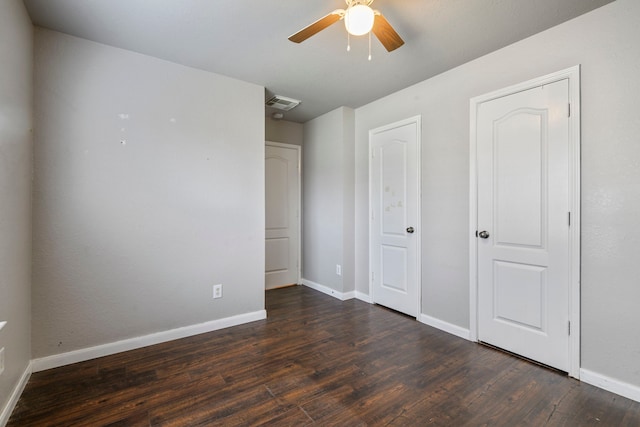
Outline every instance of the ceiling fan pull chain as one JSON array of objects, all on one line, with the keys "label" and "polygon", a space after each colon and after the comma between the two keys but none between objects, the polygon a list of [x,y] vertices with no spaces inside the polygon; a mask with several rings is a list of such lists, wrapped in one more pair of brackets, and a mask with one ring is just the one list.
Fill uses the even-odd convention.
[{"label": "ceiling fan pull chain", "polygon": [[350,43],[350,35],[347,31],[348,40],[347,47],[347,52],[349,52],[351,48]]},{"label": "ceiling fan pull chain", "polygon": [[370,62],[372,58],[371,51],[371,30],[368,35],[369,41],[369,52],[368,59]]}]

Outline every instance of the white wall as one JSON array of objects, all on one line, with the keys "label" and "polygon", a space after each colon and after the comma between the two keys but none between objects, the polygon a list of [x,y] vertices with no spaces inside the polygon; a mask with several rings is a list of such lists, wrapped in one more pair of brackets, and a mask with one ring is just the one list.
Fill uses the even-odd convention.
[{"label": "white wall", "polygon": [[31,232],[31,204],[33,85],[33,35],[31,22],[21,1],[17,0],[0,1],[0,322],[7,321],[6,326],[0,330],[0,348],[5,348],[5,369],[0,378],[0,426],[8,410],[7,406],[29,364],[31,354],[30,341]]},{"label": "white wall", "polygon": [[[34,212],[33,357],[38,358],[264,309],[264,88],[255,85],[42,29],[36,29],[36,111]],[[211,300],[212,284],[224,283],[223,299]]]},{"label": "white wall", "polygon": [[301,146],[303,145],[303,124],[282,120],[277,120],[267,117],[265,120],[265,137],[266,141],[278,142],[283,143]]},{"label": "white wall", "polygon": [[367,160],[368,130],[407,117],[422,114],[422,313],[464,328],[469,328],[468,224],[469,220],[469,98],[578,64],[582,66],[582,368],[640,387],[640,311],[637,306],[640,299],[638,248],[640,244],[640,140],[640,121],[636,105],[640,96],[640,3],[636,0],[619,0],[592,12],[365,106],[356,110],[356,271],[357,290],[366,294],[368,273],[367,248],[368,165]]},{"label": "white wall", "polygon": [[[304,124],[303,176],[303,278],[335,290],[341,293],[354,291],[353,234],[354,210],[354,184],[353,160],[355,155],[353,134],[354,112],[351,108],[341,107]],[[336,275],[336,264],[342,265],[342,276]]]}]

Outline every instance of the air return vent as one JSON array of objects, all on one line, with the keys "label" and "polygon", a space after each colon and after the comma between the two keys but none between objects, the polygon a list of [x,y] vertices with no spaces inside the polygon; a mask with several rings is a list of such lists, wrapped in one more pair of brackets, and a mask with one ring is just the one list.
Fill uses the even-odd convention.
[{"label": "air return vent", "polygon": [[293,99],[278,95],[273,96],[273,97],[266,101],[266,105],[273,108],[285,111],[289,111],[301,103],[300,100]]}]

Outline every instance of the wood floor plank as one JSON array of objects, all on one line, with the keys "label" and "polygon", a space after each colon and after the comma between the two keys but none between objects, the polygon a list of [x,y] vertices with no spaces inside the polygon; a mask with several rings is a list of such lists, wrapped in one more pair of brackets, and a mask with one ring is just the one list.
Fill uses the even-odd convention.
[{"label": "wood floor plank", "polygon": [[355,300],[341,301],[304,287],[295,287],[266,291],[268,319],[33,374],[9,421],[8,426],[254,426],[260,425],[323,426],[466,426],[486,425],[509,426],[640,426],[640,403],[629,400],[496,350],[472,343],[419,323],[408,317],[387,309]]}]

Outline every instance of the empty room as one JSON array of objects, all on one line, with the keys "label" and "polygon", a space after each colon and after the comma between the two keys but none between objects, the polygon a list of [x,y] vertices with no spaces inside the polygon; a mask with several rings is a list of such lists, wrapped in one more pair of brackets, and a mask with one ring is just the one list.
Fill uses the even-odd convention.
[{"label": "empty room", "polygon": [[0,0],[0,426],[175,426],[244,425],[640,426],[640,120],[634,106],[640,98],[640,3],[636,0],[276,0]]}]

